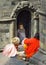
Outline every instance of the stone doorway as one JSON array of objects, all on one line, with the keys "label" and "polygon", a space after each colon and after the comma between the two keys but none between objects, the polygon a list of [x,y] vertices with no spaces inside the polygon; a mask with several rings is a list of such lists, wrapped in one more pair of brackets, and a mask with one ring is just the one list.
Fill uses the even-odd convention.
[{"label": "stone doorway", "polygon": [[14,27],[15,32],[14,30],[14,36],[17,36],[17,32],[19,24],[22,23],[23,24],[26,31],[26,37],[31,37],[32,33],[32,23],[34,22],[32,22],[34,14],[35,10],[36,11],[33,5],[31,5],[33,4],[28,1],[22,1],[18,3],[13,10],[11,16],[9,17],[15,18],[15,21],[14,24],[15,22]]},{"label": "stone doorway", "polygon": [[19,24],[23,24],[23,25],[25,29],[26,37],[30,38],[29,37],[31,36],[30,32],[31,28],[30,30],[31,22],[31,14],[29,10],[23,9],[22,11],[21,9],[21,13],[20,11],[17,17],[17,30],[19,28]]}]

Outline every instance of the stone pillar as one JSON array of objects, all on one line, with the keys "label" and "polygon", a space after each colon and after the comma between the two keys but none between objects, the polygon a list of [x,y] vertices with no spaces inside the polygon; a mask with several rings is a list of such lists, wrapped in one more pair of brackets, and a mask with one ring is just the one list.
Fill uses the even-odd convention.
[{"label": "stone pillar", "polygon": [[15,18],[14,25],[14,36],[17,36],[17,20]]},{"label": "stone pillar", "polygon": [[31,37],[35,36],[34,35],[34,21],[33,16],[34,18],[34,14],[35,13],[31,12]]},{"label": "stone pillar", "polygon": [[10,23],[10,31],[9,29],[10,33],[10,41],[11,43],[11,39],[16,36],[17,36],[17,24],[16,19],[14,20]]},{"label": "stone pillar", "polygon": [[39,32],[39,14],[36,12],[34,12],[34,34],[37,32]]},{"label": "stone pillar", "polygon": [[37,12],[34,12],[33,15],[33,19],[32,23],[33,29],[33,34],[35,35],[36,32],[39,32],[39,16]]},{"label": "stone pillar", "polygon": [[10,43],[11,41],[11,40],[14,36],[14,21],[12,21],[10,25],[10,31],[9,29],[10,33]]}]

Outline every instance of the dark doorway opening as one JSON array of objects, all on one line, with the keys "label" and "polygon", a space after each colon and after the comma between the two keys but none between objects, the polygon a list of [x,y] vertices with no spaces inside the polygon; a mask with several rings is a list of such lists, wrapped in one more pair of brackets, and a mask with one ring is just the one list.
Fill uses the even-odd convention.
[{"label": "dark doorway opening", "polygon": [[25,29],[26,37],[28,37],[29,38],[31,34],[30,32],[31,30],[31,14],[29,10],[23,10],[20,12],[19,13],[17,17],[17,30],[19,26],[19,24],[23,24],[23,25]]}]

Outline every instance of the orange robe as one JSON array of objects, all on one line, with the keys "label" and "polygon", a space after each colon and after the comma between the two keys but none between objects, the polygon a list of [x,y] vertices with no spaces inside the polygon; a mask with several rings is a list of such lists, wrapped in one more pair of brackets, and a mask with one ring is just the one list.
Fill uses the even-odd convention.
[{"label": "orange robe", "polygon": [[25,48],[25,53],[27,58],[29,58],[33,56],[38,50],[39,46],[40,48],[40,44],[39,40],[35,39],[37,38],[32,38],[28,39],[28,38],[24,40],[24,44],[28,47]]}]

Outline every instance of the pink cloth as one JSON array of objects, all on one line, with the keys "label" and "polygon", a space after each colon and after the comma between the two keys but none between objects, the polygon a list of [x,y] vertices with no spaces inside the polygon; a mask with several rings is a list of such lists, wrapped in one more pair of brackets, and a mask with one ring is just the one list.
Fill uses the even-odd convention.
[{"label": "pink cloth", "polygon": [[11,43],[11,44],[6,45],[4,49],[3,50],[3,54],[4,56],[13,57],[17,54],[17,50],[15,46],[13,46],[15,45]]}]

